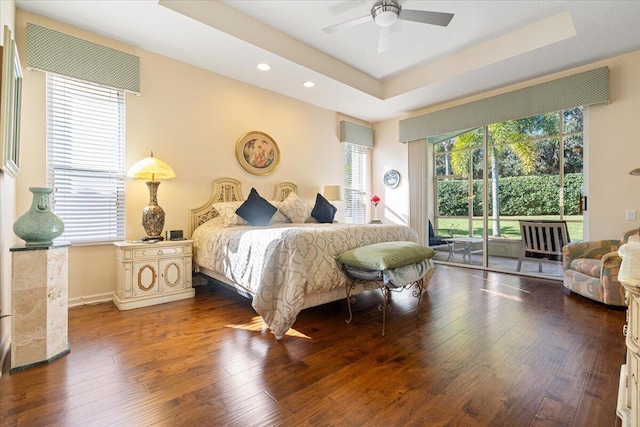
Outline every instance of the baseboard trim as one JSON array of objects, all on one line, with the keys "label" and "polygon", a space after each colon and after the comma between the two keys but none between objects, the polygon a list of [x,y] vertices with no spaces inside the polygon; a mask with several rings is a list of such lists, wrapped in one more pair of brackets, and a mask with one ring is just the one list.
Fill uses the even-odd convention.
[{"label": "baseboard trim", "polygon": [[113,299],[113,293],[103,293],[101,294],[97,294],[78,297],[68,299],[68,307],[70,308],[78,306],[87,305],[100,304],[98,303],[111,302]]}]

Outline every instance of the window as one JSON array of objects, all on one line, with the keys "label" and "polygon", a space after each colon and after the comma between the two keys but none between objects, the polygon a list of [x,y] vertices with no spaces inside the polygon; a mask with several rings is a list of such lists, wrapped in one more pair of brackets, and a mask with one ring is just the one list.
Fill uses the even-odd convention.
[{"label": "window", "polygon": [[344,143],[345,149],[345,197],[346,201],[345,218],[345,223],[351,224],[366,223],[366,205],[364,199],[366,192],[366,170],[367,148],[356,144]]},{"label": "window", "polygon": [[93,243],[120,240],[124,239],[124,194],[125,182],[124,159],[125,137],[125,102],[124,91],[70,78],[47,73],[47,183],[54,188],[52,209],[64,221],[65,229],[61,239],[76,243]]},{"label": "window", "polygon": [[488,205],[483,208],[483,189],[482,184],[485,159],[482,153],[483,137],[485,128],[479,128],[437,144],[434,148],[434,164],[437,201],[437,227],[455,229],[461,235],[483,236],[482,217],[485,210],[489,221],[489,235],[494,238],[521,238],[518,220],[529,219],[567,220],[572,240],[582,239],[582,210],[580,205],[583,180],[583,109],[579,107],[521,119],[491,124],[486,127],[488,148]]}]

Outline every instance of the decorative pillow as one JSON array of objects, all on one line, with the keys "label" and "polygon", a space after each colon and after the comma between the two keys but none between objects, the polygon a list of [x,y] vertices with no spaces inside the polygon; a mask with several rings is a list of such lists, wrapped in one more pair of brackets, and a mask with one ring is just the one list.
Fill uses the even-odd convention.
[{"label": "decorative pillow", "polygon": [[318,220],[319,223],[333,223],[337,208],[328,201],[320,194],[318,193],[316,197],[316,202],[311,214],[312,217]]},{"label": "decorative pillow", "polygon": [[310,210],[305,203],[301,200],[297,194],[291,192],[286,199],[282,202],[282,206],[278,209],[285,215],[294,223],[304,223],[310,216]]},{"label": "decorative pillow", "polygon": [[237,215],[248,221],[250,225],[259,226],[267,225],[277,210],[276,206],[271,205],[268,201],[261,197],[256,190],[252,188],[248,198],[236,211]]},{"label": "decorative pillow", "polygon": [[242,205],[243,201],[236,201],[234,202],[219,202],[214,204],[214,207],[218,212],[223,219],[224,217],[224,222],[225,226],[231,226],[246,225],[249,223],[237,215],[236,214],[236,210]]},{"label": "decorative pillow", "polygon": [[429,259],[434,256],[435,251],[429,247],[412,242],[404,241],[386,242],[369,245],[356,248],[343,253],[336,259],[340,262],[347,265],[372,270],[380,270],[391,269],[419,262],[425,259]]},{"label": "decorative pillow", "polygon": [[275,223],[289,223],[291,222],[289,218],[283,213],[282,213],[280,209],[281,209],[283,202],[284,201],[269,201],[269,203],[276,207],[278,209],[271,219],[270,224]]},{"label": "decorative pillow", "polygon": [[206,222],[210,224],[221,225],[225,225],[225,218],[221,215],[219,213],[219,215],[207,221]]}]

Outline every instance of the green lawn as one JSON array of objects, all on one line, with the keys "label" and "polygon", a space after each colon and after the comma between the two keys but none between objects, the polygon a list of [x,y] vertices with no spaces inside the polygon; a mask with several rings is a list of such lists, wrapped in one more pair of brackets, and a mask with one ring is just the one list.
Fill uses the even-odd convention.
[{"label": "green lawn", "polygon": [[[535,220],[536,219],[546,219],[551,220],[558,219],[557,216],[537,216],[533,217],[500,217],[500,229],[502,237],[507,238],[520,239],[519,219]],[[464,218],[442,218],[438,220],[437,230],[437,234],[447,236],[446,229],[452,230],[454,237],[465,237],[469,235],[468,228],[468,219]],[[564,218],[567,222],[567,228],[569,235],[570,241],[582,240],[583,236],[583,229],[582,216],[565,216]],[[473,219],[473,235],[476,237],[482,237],[482,219]],[[492,221],[489,219],[489,235],[492,235]],[[571,221],[580,221],[578,222],[569,222]]]}]

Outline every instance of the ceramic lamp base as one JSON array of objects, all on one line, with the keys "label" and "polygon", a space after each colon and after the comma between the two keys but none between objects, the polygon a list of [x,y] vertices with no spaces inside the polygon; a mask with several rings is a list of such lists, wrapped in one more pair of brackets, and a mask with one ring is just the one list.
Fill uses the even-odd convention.
[{"label": "ceramic lamp base", "polygon": [[148,181],[147,183],[150,195],[150,204],[143,209],[142,221],[142,225],[149,239],[154,239],[161,240],[162,236],[161,235],[164,227],[165,217],[165,213],[161,207],[157,203],[157,189],[160,183],[159,181]]}]

